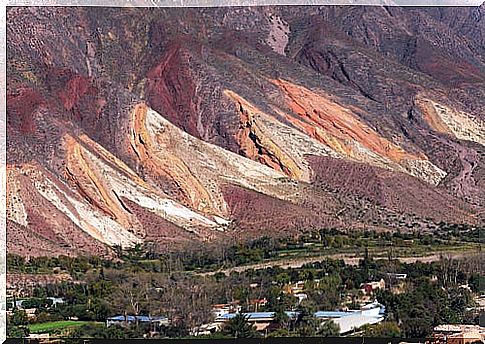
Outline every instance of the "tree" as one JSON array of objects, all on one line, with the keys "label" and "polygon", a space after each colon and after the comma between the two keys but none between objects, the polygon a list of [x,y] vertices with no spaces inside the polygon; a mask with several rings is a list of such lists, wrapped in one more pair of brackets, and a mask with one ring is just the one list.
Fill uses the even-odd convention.
[{"label": "tree", "polygon": [[159,308],[163,309],[165,314],[173,321],[176,326],[182,327],[187,330],[191,330],[195,327],[213,321],[213,314],[211,311],[212,298],[219,293],[210,279],[197,278],[196,280],[183,275],[177,276],[173,275],[172,277],[159,278],[156,282],[159,287],[157,294],[151,299],[152,303],[155,297],[160,303]]},{"label": "tree", "polygon": [[277,310],[274,315],[274,320],[280,327],[287,328],[290,321],[289,317],[284,310]]},{"label": "tree", "polygon": [[314,301],[318,309],[334,309],[340,305],[341,301],[341,289],[342,285],[340,276],[336,274],[331,275],[322,277],[317,287],[310,284],[306,292],[309,298]]},{"label": "tree", "polygon": [[288,331],[290,330],[283,328],[281,328],[269,333],[268,336],[269,338],[274,337],[286,337],[284,338],[291,337],[296,337],[298,334],[294,332]]},{"label": "tree", "polygon": [[314,336],[320,323],[317,319],[314,318],[315,309],[314,304],[310,301],[306,300],[298,306],[299,313],[297,323],[297,329],[299,336],[305,337]]},{"label": "tree", "polygon": [[318,328],[320,324],[319,320],[313,317],[307,317],[304,321],[300,323],[297,329],[298,334],[302,337],[312,337],[316,335],[317,333]]},{"label": "tree", "polygon": [[116,290],[110,297],[110,302],[114,309],[122,314],[126,317],[129,315],[140,315],[141,310],[147,310],[151,305],[155,304],[154,300],[150,300],[149,293],[150,295],[150,277],[144,274],[131,274],[127,276],[125,275],[116,276],[118,285]]},{"label": "tree", "polygon": [[469,279],[468,283],[473,292],[477,292],[476,293],[485,291],[485,276],[478,274],[472,274]]},{"label": "tree", "polygon": [[229,335],[234,338],[252,338],[257,337],[257,334],[255,326],[249,323],[248,319],[242,314],[239,313],[227,322],[223,328],[223,333]]},{"label": "tree", "polygon": [[27,325],[28,323],[28,317],[25,311],[23,310],[19,310],[15,309],[10,319],[13,325],[18,326]]},{"label": "tree", "polygon": [[11,323],[12,322],[7,321],[7,330],[6,335],[7,333],[7,338],[25,338],[29,336],[29,331],[28,327],[24,326],[16,326]]},{"label": "tree", "polygon": [[333,321],[332,320],[328,320],[328,321],[323,322],[320,326],[317,331],[317,335],[324,337],[328,337],[339,336],[340,332],[340,326]]},{"label": "tree", "polygon": [[365,336],[371,337],[382,338],[390,338],[401,337],[401,330],[396,322],[383,322],[375,325],[366,327],[364,331],[365,331]]},{"label": "tree", "polygon": [[28,318],[25,311],[21,310],[14,309],[12,316],[7,317],[7,338],[23,338],[29,336],[29,330],[27,326],[28,322]]}]

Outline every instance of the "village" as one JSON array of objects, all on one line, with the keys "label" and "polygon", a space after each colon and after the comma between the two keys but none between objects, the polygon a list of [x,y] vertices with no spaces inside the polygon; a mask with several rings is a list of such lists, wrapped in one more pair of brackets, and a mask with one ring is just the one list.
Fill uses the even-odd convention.
[{"label": "village", "polygon": [[[372,325],[382,322],[385,316],[385,307],[375,300],[367,304],[374,296],[376,291],[385,289],[385,283],[383,279],[375,281],[362,284],[359,291],[361,296],[358,300],[362,305],[359,309],[348,309],[348,307],[332,311],[315,311],[313,316],[320,324],[330,320],[337,325],[338,331],[334,335],[346,335],[358,333],[359,329],[366,325]],[[239,301],[222,304],[212,304],[212,311],[213,321],[193,328],[189,334],[196,336],[206,336],[222,331],[225,324],[237,315],[242,315],[250,325],[254,325],[254,329],[263,336],[267,336],[272,332],[282,327],[276,316],[276,312],[267,310],[269,301],[265,298],[249,300],[249,308],[253,311],[244,311]],[[163,316],[133,315],[117,315],[106,318],[106,327],[115,326],[125,327],[140,324],[150,325],[152,335],[156,334],[158,329],[170,324],[170,318]],[[305,281],[297,281],[296,283],[285,285],[283,289],[285,293],[298,299],[298,304],[309,297],[305,293]],[[15,302],[15,308],[24,311],[29,319],[35,320],[39,312],[36,303],[28,299]],[[296,322],[302,313],[294,310],[288,310],[284,312],[288,319],[288,323]],[[44,300],[50,307],[54,307],[65,302],[62,298],[49,297]],[[29,338],[35,339],[40,338],[49,338],[49,333],[42,334],[30,334]],[[395,280],[406,279],[406,274],[394,276]],[[250,284],[250,288],[258,288],[258,283]],[[68,320],[80,320],[76,317],[72,317]],[[9,310],[7,315],[12,315],[13,311]],[[312,281],[318,285],[319,280]]]},{"label": "village", "polygon": [[[202,317],[205,321],[187,329],[186,337],[214,338],[224,335],[231,337],[238,336],[237,332],[250,331],[246,336],[265,337],[306,333],[311,335],[336,336],[360,336],[375,333],[375,329],[387,330],[385,336],[401,336],[402,333],[396,323],[389,321],[389,313],[378,298],[385,292],[395,296],[405,293],[409,285],[409,279],[407,273],[387,273],[382,278],[361,283],[351,292],[342,293],[340,305],[333,309],[316,309],[312,307],[305,307],[311,297],[312,291],[317,290],[325,283],[322,279],[316,278],[281,284],[272,280],[272,285],[279,287],[278,299],[288,298],[295,302],[284,309],[266,297],[232,301],[224,303],[211,304],[207,315]],[[31,323],[30,328],[35,329],[26,336],[33,339],[45,339],[54,338],[60,334],[67,334],[62,329],[62,322],[68,325],[65,330],[78,328],[87,323],[78,316],[70,316],[58,322],[60,328],[44,326],[44,330],[34,330],[50,322],[43,322],[50,318],[45,315],[58,308],[64,307],[69,301],[61,297],[31,298],[22,297],[17,290],[11,286],[8,301],[9,309],[7,313],[11,318],[20,312],[25,313],[26,323]],[[97,324],[107,329],[128,329],[137,328],[142,329],[143,337],[159,338],[167,335],[167,329],[177,326],[178,318],[167,314],[134,314],[126,312],[122,314],[111,314]],[[437,343],[446,343],[459,344],[484,342],[485,338],[485,327],[471,324],[450,324],[444,323],[433,327],[430,337]],[[474,299],[474,312],[479,313],[485,311],[485,295],[477,294]],[[255,291],[261,290],[261,284],[253,282],[248,285],[249,295],[256,295]],[[458,286],[467,292],[473,293],[468,284]],[[235,334],[227,330],[231,326],[237,328]],[[437,282],[437,276],[431,276],[430,281]],[[28,294],[24,289],[24,295]]]},{"label": "village", "polygon": [[[7,254],[8,332],[11,337],[38,338],[204,338],[327,336],[406,338],[483,338],[480,316],[485,311],[485,279],[479,268],[482,258],[480,251],[471,250],[453,254],[435,252],[431,260],[426,258],[398,259],[397,252],[401,247],[407,251],[430,252],[459,247],[450,245],[458,241],[467,245],[477,239],[459,231],[456,238],[444,233],[433,235],[370,232],[354,233],[323,230],[304,237],[273,239],[265,237],[241,244],[193,247],[169,254],[158,254],[141,245],[125,250],[118,250],[117,262],[96,257],[32,257],[28,258]],[[347,252],[348,258],[335,252]],[[289,255],[296,257],[288,264]]]}]

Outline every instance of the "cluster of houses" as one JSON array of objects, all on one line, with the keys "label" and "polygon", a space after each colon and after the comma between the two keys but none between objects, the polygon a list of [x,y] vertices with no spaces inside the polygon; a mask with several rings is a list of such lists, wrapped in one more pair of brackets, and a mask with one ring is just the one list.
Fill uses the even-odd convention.
[{"label": "cluster of houses", "polygon": [[[212,311],[215,319],[210,323],[201,325],[191,330],[191,334],[195,336],[207,335],[221,331],[224,325],[238,314],[242,314],[246,318],[249,323],[253,324],[256,330],[262,334],[266,335],[280,327],[275,318],[276,313],[271,311],[256,312],[242,312],[242,308],[238,301],[228,303],[213,305]],[[313,314],[314,318],[324,323],[326,321],[331,320],[339,326],[341,335],[344,335],[356,332],[361,326],[376,324],[384,320],[385,307],[375,301],[356,310],[336,311],[318,311]],[[118,325],[123,326],[131,325],[136,323],[141,324],[148,324],[153,327],[153,331],[163,325],[167,326],[170,322],[167,317],[159,316],[148,316],[118,315],[107,319],[106,326]],[[285,311],[289,321],[296,321],[301,314],[297,311]],[[258,300],[251,300],[253,304],[257,304],[261,307],[266,305],[268,301],[264,299]]]},{"label": "cluster of houses", "polygon": [[[385,312],[385,307],[375,300],[376,291],[388,288],[394,291],[406,278],[406,274],[389,274],[388,279],[389,287],[383,279],[360,284],[358,304],[362,305],[356,309],[343,308],[335,311],[317,311],[312,315],[321,324],[330,320],[337,324],[340,330],[340,335],[356,334],[363,326],[378,324],[384,320]],[[281,327],[276,318],[276,312],[266,311],[268,303],[267,298],[249,300],[244,312],[242,307],[238,301],[221,304],[213,304],[212,311],[214,320],[210,323],[204,324],[191,330],[191,334],[195,336],[208,335],[222,330],[225,324],[238,314],[242,314],[262,335],[266,335]],[[485,342],[485,328],[477,325],[441,325],[434,328],[434,337],[437,343],[462,344]],[[126,326],[137,324],[149,325],[151,332],[156,333],[161,327],[170,325],[170,320],[163,316],[127,315],[118,315],[106,319],[106,327],[115,325]],[[286,285],[283,289],[285,293],[290,294],[298,298],[299,303],[306,299],[305,288],[306,281],[298,281],[298,282]],[[17,309],[24,309],[29,316],[34,317],[36,310],[24,307],[25,300],[14,300],[13,303]],[[289,310],[285,312],[288,318],[288,322],[297,321],[301,314],[297,311]],[[60,298],[50,298],[52,307],[65,302]],[[318,285],[319,280],[312,281]]]},{"label": "cluster of houses", "polygon": [[[341,335],[353,333],[363,326],[376,324],[384,320],[385,307],[376,301],[372,301],[377,290],[386,288],[386,282],[382,279],[378,281],[372,281],[361,285],[361,291],[363,295],[360,300],[362,305],[359,309],[346,309],[339,311],[318,311],[313,314],[314,318],[324,323],[326,321],[330,320],[334,322],[339,326]],[[212,310],[214,320],[210,323],[204,324],[191,330],[191,334],[196,336],[207,335],[220,331],[227,322],[238,314],[244,315],[249,323],[252,323],[257,331],[265,335],[279,328],[279,325],[275,318],[275,312],[269,311],[260,311],[265,309],[268,303],[267,298],[249,300],[245,313],[242,311],[242,307],[238,301],[231,302],[223,304],[214,304]],[[169,320],[165,317],[131,316],[125,316],[119,315],[107,319],[106,324],[108,326],[115,324],[123,326],[128,324],[139,323],[152,324],[154,329],[158,326],[169,324]],[[305,291],[305,281],[300,281],[283,286],[283,292],[298,298],[299,304],[308,297]],[[289,321],[296,321],[301,313],[289,310],[285,312],[288,317]],[[315,280],[312,282],[318,286],[319,280]],[[400,276],[397,278],[404,278],[407,276]],[[252,285],[249,287],[257,287]]]},{"label": "cluster of houses", "polygon": [[[215,320],[211,323],[202,325],[192,330],[192,335],[198,336],[201,335],[206,335],[220,331],[226,322],[233,318],[239,313],[246,317],[247,321],[255,326],[255,329],[262,334],[267,334],[272,331],[279,328],[275,318],[275,312],[248,312],[240,313],[241,308],[236,302],[222,305],[214,305],[214,310]],[[385,307],[380,304],[376,301],[364,306],[357,310],[337,311],[319,311],[314,313],[313,316],[322,323],[328,320],[331,320],[339,325],[341,335],[349,334],[354,332],[365,325],[376,324],[384,320]],[[291,322],[298,319],[300,313],[296,311],[287,311],[285,312]]]}]

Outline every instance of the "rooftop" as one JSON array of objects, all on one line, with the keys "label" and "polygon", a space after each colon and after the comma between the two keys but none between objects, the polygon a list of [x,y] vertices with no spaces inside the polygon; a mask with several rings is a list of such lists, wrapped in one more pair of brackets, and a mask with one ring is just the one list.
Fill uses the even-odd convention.
[{"label": "rooftop", "polygon": [[318,318],[339,318],[350,315],[356,312],[357,311],[319,311],[315,313],[314,312],[314,316]]},{"label": "rooftop", "polygon": [[482,327],[478,325],[455,324],[443,324],[435,327],[434,328],[434,332],[463,332],[468,331],[466,332],[479,331],[484,331],[485,333],[485,327]]},{"label": "rooftop", "polygon": [[[244,315],[248,320],[269,320],[269,321],[273,319],[275,315],[275,312],[252,312],[248,313],[239,313],[240,314]],[[218,317],[216,320],[221,320],[223,321],[231,319],[235,317],[238,313],[231,313],[227,313],[229,314],[224,314]],[[297,312],[289,311],[284,312],[289,316],[287,317],[293,318],[297,317],[299,313]]]},{"label": "rooftop", "polygon": [[380,316],[377,317],[364,315],[360,312],[354,312],[353,314],[338,318],[332,320],[339,325],[341,334],[350,332],[363,326],[367,324],[372,325],[381,322],[384,318]]}]

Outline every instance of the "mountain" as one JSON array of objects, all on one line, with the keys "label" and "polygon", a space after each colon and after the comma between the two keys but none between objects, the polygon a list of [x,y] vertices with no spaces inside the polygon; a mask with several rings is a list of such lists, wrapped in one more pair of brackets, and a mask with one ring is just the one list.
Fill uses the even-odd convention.
[{"label": "mountain", "polygon": [[28,256],[94,254],[110,257],[116,244],[126,248],[137,243],[152,242],[159,251],[175,250],[189,243],[229,239],[245,240],[263,235],[294,235],[317,229],[431,231],[446,223],[481,227],[485,222],[485,28],[483,5],[477,8],[423,8],[324,6],[193,8],[125,8],[9,7],[7,13],[7,219],[8,251]]}]

